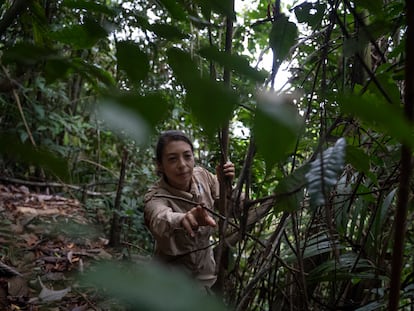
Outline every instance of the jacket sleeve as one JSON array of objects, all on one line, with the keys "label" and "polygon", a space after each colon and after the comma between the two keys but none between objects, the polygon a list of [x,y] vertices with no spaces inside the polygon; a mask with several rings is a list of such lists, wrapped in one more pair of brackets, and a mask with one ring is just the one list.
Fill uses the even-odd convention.
[{"label": "jacket sleeve", "polygon": [[169,237],[173,234],[175,230],[182,230],[181,223],[185,215],[184,213],[174,212],[171,207],[168,206],[166,200],[153,197],[145,201],[144,214],[145,222],[151,233],[153,234],[155,239],[164,239]]}]

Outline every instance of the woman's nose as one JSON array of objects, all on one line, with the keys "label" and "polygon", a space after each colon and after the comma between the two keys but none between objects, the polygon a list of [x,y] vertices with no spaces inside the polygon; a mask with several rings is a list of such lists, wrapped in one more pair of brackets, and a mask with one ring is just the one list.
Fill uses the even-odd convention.
[{"label": "woman's nose", "polygon": [[180,157],[178,160],[178,166],[181,167],[185,165],[185,161],[184,158]]}]

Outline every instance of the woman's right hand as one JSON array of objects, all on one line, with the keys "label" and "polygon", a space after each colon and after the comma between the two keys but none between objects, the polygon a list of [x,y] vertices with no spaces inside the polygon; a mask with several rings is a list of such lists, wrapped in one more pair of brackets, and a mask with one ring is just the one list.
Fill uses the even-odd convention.
[{"label": "woman's right hand", "polygon": [[197,231],[199,226],[208,226],[215,227],[216,223],[214,219],[209,215],[206,209],[205,209],[201,206],[196,206],[186,213],[184,217],[181,222],[182,227],[186,230],[191,237],[195,237],[195,231]]}]

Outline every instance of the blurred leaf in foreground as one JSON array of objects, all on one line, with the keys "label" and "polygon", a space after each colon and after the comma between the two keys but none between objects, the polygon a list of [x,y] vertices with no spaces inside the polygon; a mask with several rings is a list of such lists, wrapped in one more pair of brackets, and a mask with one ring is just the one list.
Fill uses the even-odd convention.
[{"label": "blurred leaf in foreground", "polygon": [[16,161],[20,161],[29,165],[33,165],[44,169],[58,176],[66,182],[69,178],[69,173],[68,164],[66,160],[57,156],[49,150],[43,147],[36,147],[27,143],[21,143],[19,138],[17,136],[0,134],[0,155],[4,155],[12,158]]},{"label": "blurred leaf in foreground", "polygon": [[289,154],[293,152],[296,140],[303,127],[303,119],[300,115],[294,103],[294,98],[290,95],[277,95],[271,92],[266,92],[259,95],[256,115],[254,125],[254,133],[257,141],[258,151],[264,158],[268,167],[272,167],[277,162],[286,158]]},{"label": "blurred leaf in foreground", "polygon": [[102,290],[110,296],[128,305],[131,310],[150,311],[191,311],[195,310],[202,311],[222,311],[226,310],[225,306],[215,297],[207,294],[204,289],[193,280],[177,271],[167,270],[166,268],[154,263],[149,263],[129,264],[117,262],[104,262],[93,267],[90,272],[86,273],[83,279],[86,285],[92,285]]},{"label": "blurred leaf in foreground", "polygon": [[124,134],[131,138],[138,144],[146,143],[155,126],[161,122],[165,116],[167,111],[167,102],[160,93],[148,94],[143,96],[133,92],[126,92],[116,93],[108,95],[101,101],[98,112],[99,117],[104,120],[109,128],[120,135]]}]

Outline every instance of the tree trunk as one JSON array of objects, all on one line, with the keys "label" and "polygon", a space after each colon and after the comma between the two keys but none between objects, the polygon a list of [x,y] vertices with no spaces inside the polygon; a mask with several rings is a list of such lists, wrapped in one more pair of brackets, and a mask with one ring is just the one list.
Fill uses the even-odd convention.
[{"label": "tree trunk", "polygon": [[118,183],[114,206],[112,222],[110,234],[110,240],[109,244],[113,247],[119,247],[121,244],[121,236],[122,224],[120,215],[121,209],[121,200],[123,185],[125,177],[125,173],[126,163],[128,158],[128,154],[126,149],[124,149],[122,159],[121,166],[120,175]]},{"label": "tree trunk", "polygon": [[[228,265],[229,248],[225,241],[225,234],[227,226],[227,221],[219,220],[219,230],[220,242],[217,249],[216,255],[217,269],[216,268],[218,278],[215,287],[216,291],[222,294],[225,292],[225,283]],[[220,187],[219,212],[226,220],[228,217],[228,198],[231,191],[231,186],[230,181],[221,174]],[[220,168],[228,161],[229,127],[229,121],[222,128],[219,135],[221,150]],[[232,52],[233,24],[232,16],[228,16],[226,20],[226,25],[225,52],[231,54]],[[227,87],[231,88],[231,73],[230,69],[225,67],[223,75],[224,82]],[[232,12],[234,12],[234,0],[232,2]]]},{"label": "tree trunk", "polygon": [[[395,228],[393,250],[391,273],[390,293],[389,300],[388,310],[392,311],[397,310],[399,306],[400,292],[401,275],[403,263],[404,241],[406,232],[406,222],[409,199],[412,164],[411,156],[412,150],[404,141],[401,150],[400,179],[399,183],[397,207],[395,219]],[[404,98],[404,110],[406,118],[412,123],[414,118],[414,73],[412,69],[414,65],[413,57],[410,56],[414,53],[414,2],[411,0],[406,0],[406,18],[407,22],[406,39],[405,79]]]}]

